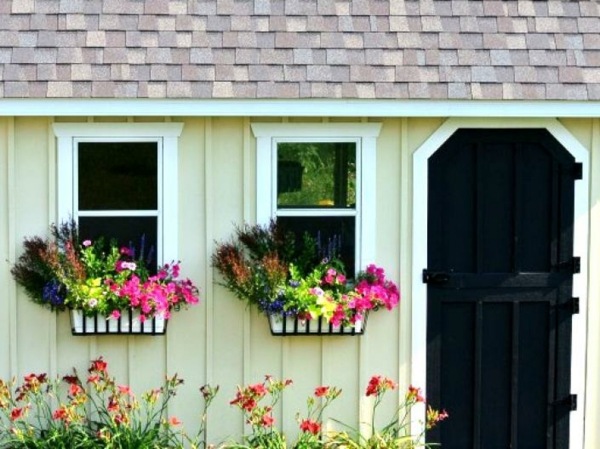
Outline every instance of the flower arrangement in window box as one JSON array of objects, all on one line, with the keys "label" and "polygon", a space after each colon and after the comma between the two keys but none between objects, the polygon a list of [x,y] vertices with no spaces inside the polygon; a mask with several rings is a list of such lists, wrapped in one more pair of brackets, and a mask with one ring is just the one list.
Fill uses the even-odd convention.
[{"label": "flower arrangement in window box", "polygon": [[40,237],[26,238],[24,242],[25,250],[11,270],[14,279],[23,287],[30,298],[36,303],[55,311],[71,310],[72,334],[164,334],[172,311],[199,303],[199,289],[188,279],[179,279],[179,263],[166,264],[158,268],[154,275],[148,268],[152,255],[152,249],[145,256],[143,237],[138,255],[133,247],[119,247],[113,240],[107,246],[104,239],[79,241],[78,230],[74,220],[50,227],[50,238],[44,239]]},{"label": "flower arrangement in window box", "polygon": [[213,265],[223,277],[223,285],[240,299],[269,317],[272,335],[285,335],[362,334],[365,329],[366,319],[369,312],[384,309],[391,310],[399,303],[400,295],[397,285],[386,278],[383,269],[371,264],[352,281],[348,277],[338,254],[335,238],[323,245],[316,239],[305,233],[301,244],[297,246],[294,234],[285,231],[273,220],[267,225],[244,225],[236,228],[234,237],[230,241],[218,243],[212,258]]}]

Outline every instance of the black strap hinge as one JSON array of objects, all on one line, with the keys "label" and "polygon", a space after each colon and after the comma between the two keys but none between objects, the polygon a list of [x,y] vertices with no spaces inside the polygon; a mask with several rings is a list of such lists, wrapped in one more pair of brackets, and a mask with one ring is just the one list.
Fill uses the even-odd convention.
[{"label": "black strap hinge", "polygon": [[423,269],[422,278],[423,283],[428,284],[442,284],[448,282],[450,278],[449,274],[445,272],[439,272],[431,271],[427,269]]},{"label": "black strap hinge", "polygon": [[571,259],[567,261],[561,262],[558,264],[558,269],[562,271],[567,271],[573,273],[573,274],[580,273],[581,269],[581,261],[580,257],[572,257]]},{"label": "black strap hinge", "polygon": [[564,407],[568,408],[569,411],[573,411],[577,410],[577,395],[575,394],[571,394],[559,400],[558,400],[553,403],[554,406]]},{"label": "black strap hinge", "polygon": [[571,308],[572,314],[579,314],[580,312],[580,301],[578,297],[575,297],[571,298]]},{"label": "black strap hinge", "polygon": [[579,162],[580,163],[575,163],[573,169],[573,175],[575,180],[581,180],[583,177],[583,164]]}]

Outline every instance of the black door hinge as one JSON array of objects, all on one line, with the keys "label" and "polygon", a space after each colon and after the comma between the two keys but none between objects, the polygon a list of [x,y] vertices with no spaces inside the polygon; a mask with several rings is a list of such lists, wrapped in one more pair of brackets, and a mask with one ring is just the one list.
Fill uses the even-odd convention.
[{"label": "black door hinge", "polygon": [[553,403],[554,406],[567,407],[569,411],[573,411],[577,410],[577,395],[575,394],[571,394],[559,400],[558,400]]},{"label": "black door hinge", "polygon": [[428,284],[442,284],[448,282],[450,278],[449,274],[445,272],[439,272],[431,271],[427,269],[423,269],[422,279],[423,283]]},{"label": "black door hinge", "polygon": [[575,163],[573,169],[573,175],[575,180],[581,180],[583,176],[583,164],[579,162],[580,163]]},{"label": "black door hinge", "polygon": [[580,273],[581,269],[581,261],[580,257],[572,257],[571,259],[567,261],[561,262],[558,264],[558,269],[562,271],[567,271],[573,273],[573,274]]},{"label": "black door hinge", "polygon": [[572,314],[579,314],[580,312],[580,301],[578,297],[575,297],[571,298],[571,308]]}]

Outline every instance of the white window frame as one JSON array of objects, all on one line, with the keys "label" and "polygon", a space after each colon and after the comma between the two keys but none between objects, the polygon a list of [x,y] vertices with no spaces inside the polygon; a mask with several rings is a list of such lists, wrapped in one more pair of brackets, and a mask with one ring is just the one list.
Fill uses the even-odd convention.
[{"label": "white window frame", "polygon": [[[257,223],[264,225],[277,216],[355,216],[355,266],[357,271],[375,261],[376,223],[376,141],[381,129],[381,123],[318,123],[313,124],[275,123],[255,123],[250,126],[257,140],[257,189],[256,193]],[[351,210],[341,208],[325,209],[294,209],[282,211],[277,209],[277,144],[284,142],[356,142],[357,187],[356,192],[356,207]]]},{"label": "white window frame", "polygon": [[[57,140],[57,203],[59,220],[63,221],[72,218],[77,222],[79,216],[157,216],[157,245],[156,252],[158,264],[177,260],[178,234],[177,218],[178,214],[178,138],[182,133],[183,123],[159,123],[54,123],[52,127]],[[149,210],[78,212],[77,170],[78,142],[157,142],[158,171],[157,176],[158,187],[157,210]]]}]

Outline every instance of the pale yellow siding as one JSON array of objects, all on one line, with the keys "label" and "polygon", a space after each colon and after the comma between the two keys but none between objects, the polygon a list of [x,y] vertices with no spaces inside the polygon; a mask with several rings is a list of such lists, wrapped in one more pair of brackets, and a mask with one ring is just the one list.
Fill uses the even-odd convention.
[{"label": "pale yellow siding", "polygon": [[[402,288],[402,306],[390,313],[382,312],[370,315],[365,335],[359,338],[271,337],[266,319],[248,308],[219,285],[209,261],[215,241],[230,237],[235,223],[255,221],[256,145],[249,124],[259,119],[240,118],[165,118],[163,120],[185,123],[179,143],[179,250],[184,273],[202,287],[202,305],[175,315],[165,337],[72,337],[67,314],[55,315],[30,302],[9,276],[10,266],[21,251],[22,238],[46,232],[49,223],[56,221],[56,151],[49,118],[0,118],[0,319],[0,377],[44,371],[54,376],[67,373],[73,366],[83,373],[89,360],[101,355],[108,360],[112,373],[139,392],[159,385],[166,374],[179,373],[186,381],[171,410],[192,431],[196,426],[201,403],[198,388],[208,382],[222,386],[209,420],[210,439],[215,442],[244,431],[241,414],[229,405],[237,384],[261,381],[266,373],[295,380],[276,417],[285,423],[284,430],[296,431],[295,414],[304,411],[306,398],[317,385],[338,385],[344,394],[329,410],[333,416],[355,426],[368,415],[362,399],[365,385],[372,374],[383,374],[399,380],[402,388],[410,383],[411,319],[412,153],[443,123],[443,119],[384,119],[377,147],[377,213],[376,260]],[[589,315],[586,422],[600,422],[600,276],[600,206],[600,158],[600,120],[562,120],[585,148],[592,149]],[[595,425],[586,426],[586,449],[600,447],[600,436]],[[97,121],[149,121],[148,117],[103,119]],[[56,118],[60,122],[96,120],[94,118]],[[288,119],[292,121],[328,121],[327,119]],[[287,119],[260,119],[264,121],[283,121]]]}]

